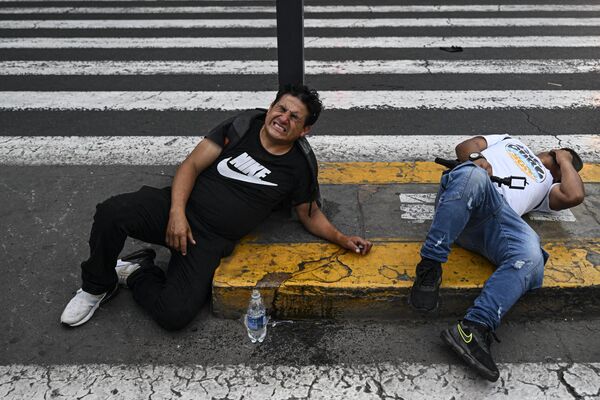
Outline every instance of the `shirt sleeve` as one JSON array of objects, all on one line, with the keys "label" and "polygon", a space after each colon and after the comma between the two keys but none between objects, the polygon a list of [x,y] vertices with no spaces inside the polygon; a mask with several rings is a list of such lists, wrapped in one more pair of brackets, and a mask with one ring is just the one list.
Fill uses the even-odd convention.
[{"label": "shirt sleeve", "polygon": [[228,141],[227,137],[227,133],[235,117],[232,117],[222,122],[211,130],[206,136],[207,139],[209,139],[221,147],[224,148]]},{"label": "shirt sleeve", "polygon": [[292,206],[298,206],[296,205],[307,203],[311,201],[311,181],[312,179],[308,167],[304,167],[299,170],[303,172],[298,176],[297,184],[290,197]]},{"label": "shirt sleeve", "polygon": [[492,135],[487,135],[483,136],[487,143],[488,148],[503,140],[510,138],[511,138],[510,135],[506,134],[496,134]]},{"label": "shirt sleeve", "polygon": [[549,198],[550,194],[554,187],[560,184],[561,183],[556,183],[552,184],[546,195],[540,204],[531,211],[550,212],[556,212],[550,208],[549,202]]}]

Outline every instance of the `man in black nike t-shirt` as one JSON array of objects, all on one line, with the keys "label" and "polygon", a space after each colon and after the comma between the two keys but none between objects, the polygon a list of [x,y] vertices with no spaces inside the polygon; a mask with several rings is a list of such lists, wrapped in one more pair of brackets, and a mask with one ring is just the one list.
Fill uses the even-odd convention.
[{"label": "man in black nike t-shirt", "polygon": [[[306,156],[296,142],[306,135],[318,118],[322,107],[316,91],[299,85],[282,87],[264,117],[250,121],[247,131],[233,144],[228,134],[237,121],[229,119],[211,131],[196,147],[179,167],[170,188],[160,189],[144,186],[139,191],[115,196],[98,205],[90,237],[90,258],[82,263],[82,286],[67,305],[61,316],[61,323],[71,326],[78,326],[88,321],[100,304],[111,298],[121,284],[131,288],[135,299],[164,329],[177,330],[187,326],[209,298],[213,275],[222,258],[231,253],[237,241],[253,229],[284,201],[291,202],[301,222],[309,232],[347,249],[364,255],[370,251],[372,244],[361,237],[344,235],[335,228],[319,208],[314,195],[316,182]],[[118,260],[120,253],[128,236],[150,243],[168,246],[172,252],[166,274],[153,263],[155,253],[149,248]]]}]

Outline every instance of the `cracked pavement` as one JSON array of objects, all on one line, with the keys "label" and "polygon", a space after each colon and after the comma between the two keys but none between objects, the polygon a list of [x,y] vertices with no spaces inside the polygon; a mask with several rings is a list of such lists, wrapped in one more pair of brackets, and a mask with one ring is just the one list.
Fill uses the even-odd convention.
[{"label": "cracked pavement", "polygon": [[482,381],[466,373],[463,368],[438,364],[431,365],[402,363],[395,365],[385,363],[376,365],[291,366],[245,365],[186,366],[164,365],[140,365],[134,366],[98,364],[64,366],[58,365],[45,366],[17,365],[0,367],[0,397],[7,399],[145,399],[220,399],[234,400],[268,398],[276,400],[293,399],[416,399],[483,398],[596,399],[600,398],[600,363],[501,364],[501,378],[495,383]]}]

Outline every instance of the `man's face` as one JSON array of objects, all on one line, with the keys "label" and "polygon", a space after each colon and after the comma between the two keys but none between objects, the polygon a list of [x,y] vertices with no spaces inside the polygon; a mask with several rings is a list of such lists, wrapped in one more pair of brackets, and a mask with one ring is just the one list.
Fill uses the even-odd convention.
[{"label": "man's face", "polygon": [[265,118],[265,128],[266,132],[273,141],[281,143],[291,143],[300,137],[305,136],[310,130],[311,126],[305,126],[305,122],[308,115],[308,111],[302,100],[290,95],[284,95],[274,104],[269,109]]}]

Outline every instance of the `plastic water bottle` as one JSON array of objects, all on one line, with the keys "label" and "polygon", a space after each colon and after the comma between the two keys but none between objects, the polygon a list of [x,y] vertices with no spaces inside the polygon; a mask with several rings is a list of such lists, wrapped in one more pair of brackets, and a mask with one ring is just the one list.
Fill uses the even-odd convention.
[{"label": "plastic water bottle", "polygon": [[262,342],[266,336],[267,330],[267,322],[266,311],[259,290],[254,289],[250,300],[245,318],[245,323],[248,336],[253,343]]}]

